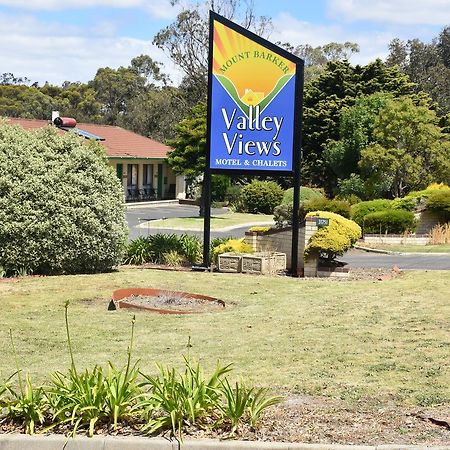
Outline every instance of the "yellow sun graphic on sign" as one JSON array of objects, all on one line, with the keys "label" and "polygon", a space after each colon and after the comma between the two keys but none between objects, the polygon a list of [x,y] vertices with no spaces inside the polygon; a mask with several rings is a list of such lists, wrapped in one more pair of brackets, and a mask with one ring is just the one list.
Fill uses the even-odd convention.
[{"label": "yellow sun graphic on sign", "polygon": [[215,21],[214,26],[213,53],[213,73],[229,93],[238,103],[253,106],[271,98],[278,93],[295,73],[296,69],[295,63],[285,58],[237,32],[219,22]]}]

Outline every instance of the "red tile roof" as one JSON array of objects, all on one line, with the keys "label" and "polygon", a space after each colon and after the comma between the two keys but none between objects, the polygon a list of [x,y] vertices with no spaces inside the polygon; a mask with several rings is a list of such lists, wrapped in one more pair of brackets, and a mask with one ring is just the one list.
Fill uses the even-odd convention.
[{"label": "red tile roof", "polygon": [[[108,158],[165,158],[171,148],[163,144],[117,126],[102,125],[82,123],[77,123],[77,128],[99,136],[106,140],[99,142],[105,147]],[[11,123],[19,125],[26,129],[35,129],[43,127],[51,123],[45,120],[14,118],[7,118]]]}]

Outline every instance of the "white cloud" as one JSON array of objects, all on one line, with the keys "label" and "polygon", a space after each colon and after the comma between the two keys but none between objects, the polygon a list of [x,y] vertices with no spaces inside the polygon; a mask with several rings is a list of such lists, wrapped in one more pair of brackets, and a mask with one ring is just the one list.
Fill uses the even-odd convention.
[{"label": "white cloud", "polygon": [[30,16],[12,16],[0,14],[0,28],[2,32],[0,36],[0,66],[3,72],[11,72],[18,76],[25,76],[32,81],[37,81],[41,84],[46,81],[59,85],[65,80],[85,82],[94,78],[97,68],[109,66],[113,68],[129,65],[132,58],[141,54],[148,54],[154,59],[163,63],[165,72],[169,73],[174,81],[179,81],[180,74],[174,66],[162,52],[148,41],[126,37],[118,37],[112,36],[107,32],[103,34],[94,34],[91,30],[78,27],[70,27],[56,23],[43,23]]},{"label": "white cloud", "polygon": [[21,9],[39,11],[55,11],[75,9],[84,9],[96,7],[119,8],[127,9],[134,8],[141,8],[149,13],[150,16],[157,19],[171,19],[175,17],[179,11],[179,7],[170,5],[170,0],[0,0],[0,5]]},{"label": "white cloud", "polygon": [[314,47],[323,45],[332,42],[338,42],[343,43],[348,41],[357,43],[360,47],[360,52],[351,56],[351,62],[355,64],[366,64],[378,58],[384,59],[388,53],[388,44],[396,36],[393,32],[385,31],[372,32],[374,31],[361,32],[349,31],[346,27],[339,25],[318,25],[299,20],[287,13],[283,13],[273,19],[274,27],[274,31],[271,36],[272,41],[288,42],[293,45],[301,45],[308,44]]},{"label": "white cloud", "polygon": [[444,26],[450,22],[450,0],[329,0],[328,8],[331,16],[342,18],[350,22],[362,20],[395,24],[420,24]]}]

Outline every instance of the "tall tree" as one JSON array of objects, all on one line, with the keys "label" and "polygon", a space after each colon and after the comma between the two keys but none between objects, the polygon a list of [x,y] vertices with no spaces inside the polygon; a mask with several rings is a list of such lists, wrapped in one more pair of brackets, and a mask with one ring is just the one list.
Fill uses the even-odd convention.
[{"label": "tall tree", "polygon": [[172,0],[173,5],[182,4],[183,8],[174,22],[157,33],[152,42],[163,50],[184,73],[184,79],[181,87],[186,86],[190,95],[190,105],[192,106],[201,101],[206,99],[208,59],[208,41],[209,37],[208,24],[208,11],[211,10],[239,23],[246,28],[251,30],[262,36],[267,36],[272,30],[271,20],[263,16],[258,17],[255,13],[254,0],[213,0],[201,1],[193,0],[186,3],[176,0]]},{"label": "tall tree", "polygon": [[380,59],[365,66],[352,66],[348,61],[336,61],[328,63],[321,75],[306,85],[304,97],[303,138],[303,156],[302,175],[305,183],[322,186],[331,193],[336,182],[336,178],[325,159],[324,151],[332,140],[339,141],[339,114],[343,107],[352,107],[358,97],[379,92],[387,92],[396,97],[413,93],[414,85],[397,67],[387,67]]},{"label": "tall tree", "polygon": [[367,176],[369,184],[385,184],[390,195],[394,197],[401,197],[410,191],[423,188],[432,182],[443,182],[448,183],[450,179],[450,141],[445,137],[437,123],[436,113],[428,108],[426,104],[415,105],[411,98],[404,97],[400,99],[388,100],[375,120],[373,135],[375,142],[361,151],[361,159],[359,164],[363,173]]},{"label": "tall tree", "polygon": [[444,115],[450,112],[450,26],[446,26],[442,31],[432,42],[428,44],[422,42],[418,39],[409,40],[405,42],[398,39],[392,40],[389,46],[390,53],[386,61],[389,66],[397,65],[417,85],[416,92],[423,91],[427,92],[438,105],[438,114]]}]

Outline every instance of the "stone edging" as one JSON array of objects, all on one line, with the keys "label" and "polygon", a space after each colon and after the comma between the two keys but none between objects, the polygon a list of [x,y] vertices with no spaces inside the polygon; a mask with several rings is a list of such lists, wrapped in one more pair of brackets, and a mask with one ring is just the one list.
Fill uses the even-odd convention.
[{"label": "stone edging", "polygon": [[325,450],[450,450],[450,446],[403,445],[399,444],[385,445],[352,445],[285,443],[275,442],[241,441],[197,440],[186,440],[182,442],[160,438],[96,436],[92,438],[81,436],[74,438],[67,438],[61,435],[40,436],[36,435],[31,436],[18,434],[0,434],[0,450],[125,450],[214,450],[218,449],[231,450]]}]

